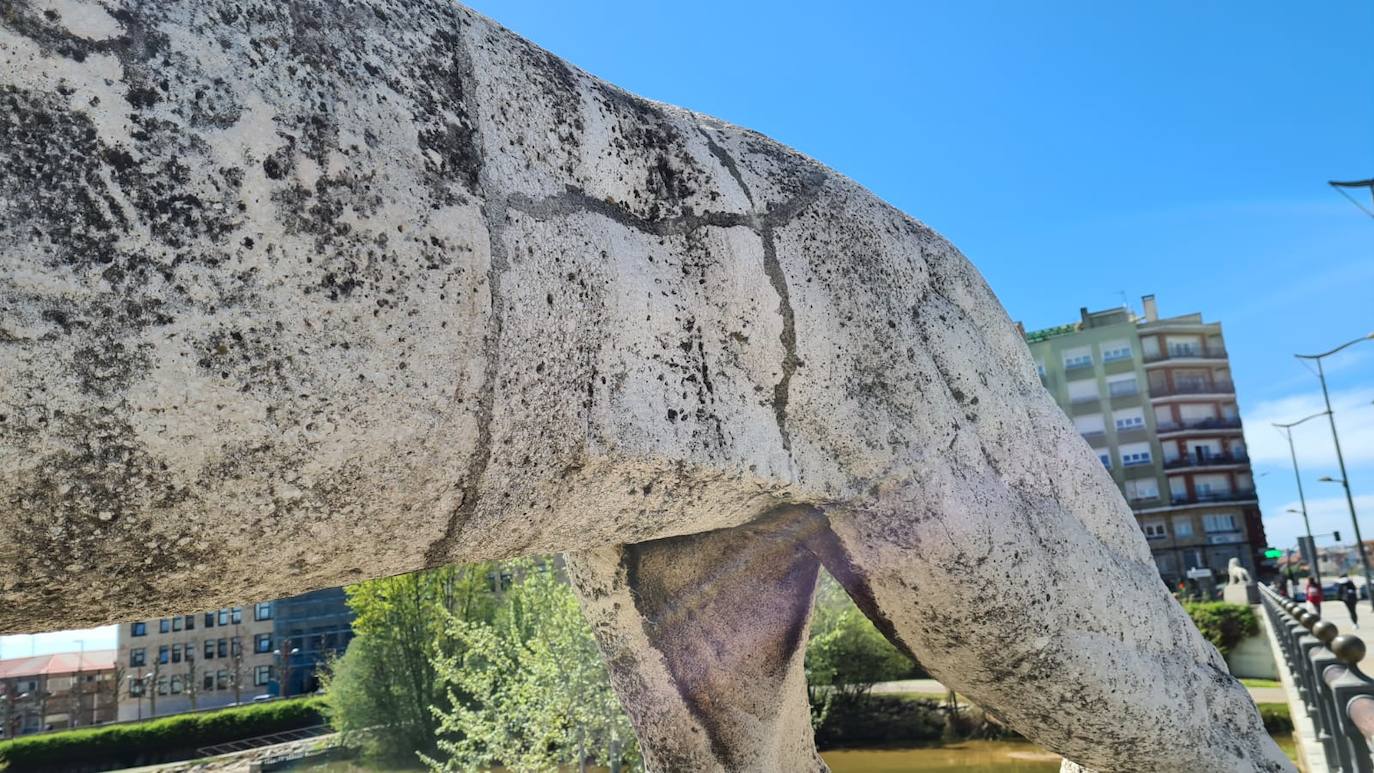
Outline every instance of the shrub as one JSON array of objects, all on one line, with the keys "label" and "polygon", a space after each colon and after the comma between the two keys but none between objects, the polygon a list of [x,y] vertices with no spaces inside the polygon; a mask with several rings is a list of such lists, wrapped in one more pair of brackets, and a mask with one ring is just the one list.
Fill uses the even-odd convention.
[{"label": "shrub", "polygon": [[193,758],[199,748],[323,723],[320,698],[311,697],[236,707],[215,711],[171,716],[139,722],[78,729],[22,737],[0,743],[0,769],[11,771],[99,771]]},{"label": "shrub", "polygon": [[1240,641],[1259,632],[1258,621],[1254,613],[1248,606],[1221,602],[1202,602],[1198,603],[1185,603],[1183,606],[1201,633],[1225,658]]},{"label": "shrub", "polygon": [[819,748],[855,747],[935,741],[941,739],[946,720],[938,703],[926,700],[913,700],[891,696],[870,694],[861,696],[836,695],[830,703],[829,710],[816,729],[815,738]]},{"label": "shrub", "polygon": [[1259,703],[1258,708],[1266,730],[1271,735],[1289,734],[1293,731],[1293,724],[1288,705],[1284,703]]}]

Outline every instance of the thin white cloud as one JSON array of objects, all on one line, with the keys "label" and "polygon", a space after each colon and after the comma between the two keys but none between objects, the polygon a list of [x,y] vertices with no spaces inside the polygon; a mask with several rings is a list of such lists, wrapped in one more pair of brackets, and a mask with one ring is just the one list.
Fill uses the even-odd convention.
[{"label": "thin white cloud", "polygon": [[[1340,544],[1354,545],[1355,540],[1347,503],[1342,493],[1335,496],[1307,497],[1307,509],[1312,531],[1319,546],[1336,544],[1330,535],[1338,530],[1341,535]],[[1300,502],[1295,499],[1276,508],[1265,508],[1264,521],[1267,540],[1270,545],[1283,548],[1296,546],[1297,537],[1306,535],[1301,514],[1286,512],[1290,509],[1300,511]],[[1363,537],[1366,541],[1374,540],[1374,494],[1365,494],[1354,497]]]},{"label": "thin white cloud", "polygon": [[[1251,458],[1258,463],[1291,467],[1290,451],[1283,431],[1272,427],[1271,423],[1289,423],[1325,410],[1320,391],[1315,387],[1303,394],[1262,402],[1243,412],[1247,445]],[[1347,466],[1374,464],[1374,389],[1364,388],[1333,392],[1331,398],[1343,453]],[[1326,417],[1318,417],[1292,429],[1299,465],[1307,479],[1308,474],[1334,474],[1337,461],[1329,423]]]}]

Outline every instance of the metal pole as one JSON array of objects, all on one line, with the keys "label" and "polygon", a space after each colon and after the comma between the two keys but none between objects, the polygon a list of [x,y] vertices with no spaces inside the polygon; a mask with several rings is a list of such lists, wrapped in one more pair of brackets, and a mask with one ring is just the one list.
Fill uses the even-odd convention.
[{"label": "metal pole", "polygon": [[1321,359],[1319,356],[1317,360],[1319,380],[1321,385],[1327,413],[1333,436],[1333,441],[1336,450],[1342,485],[1344,489],[1361,560],[1371,609],[1374,609],[1374,581],[1371,577],[1370,565],[1362,538],[1342,453],[1331,407]]},{"label": "metal pole", "polygon": [[[1291,434],[1291,425],[1276,425],[1281,427],[1285,430],[1290,450],[1300,501],[1300,505],[1307,537],[1315,545],[1312,534],[1302,486],[1296,458],[1295,449]],[[1318,586],[1321,587],[1322,582],[1318,567],[1314,566],[1311,571],[1316,578]]]}]

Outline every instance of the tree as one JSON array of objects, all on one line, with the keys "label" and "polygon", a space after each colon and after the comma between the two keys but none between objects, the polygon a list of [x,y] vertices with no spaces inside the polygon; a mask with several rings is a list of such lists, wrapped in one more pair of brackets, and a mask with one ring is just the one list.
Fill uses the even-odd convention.
[{"label": "tree", "polygon": [[196,658],[192,651],[188,651],[185,660],[187,667],[184,690],[190,702],[192,712],[198,708],[198,698],[200,687],[196,665]]},{"label": "tree", "polygon": [[556,577],[550,562],[525,562],[516,565],[517,582],[504,595],[492,621],[449,617],[448,633],[458,644],[457,651],[437,662],[440,674],[448,689],[450,709],[434,711],[441,718],[438,754],[425,760],[434,771],[463,771],[501,765],[516,772],[549,770],[572,762],[582,767],[589,759],[617,770],[622,761],[634,762],[638,756],[634,733],[611,688],[608,672],[571,588]]},{"label": "tree", "polygon": [[821,575],[805,660],[809,696],[814,709],[827,706],[834,696],[850,700],[863,699],[876,682],[907,678],[917,669],[916,664],[892,645],[854,604],[840,585],[826,574]]},{"label": "tree", "polygon": [[355,613],[354,637],[344,655],[329,662],[322,673],[330,722],[349,742],[364,746],[369,755],[413,762],[417,752],[435,754],[439,721],[430,708],[449,709],[449,696],[438,676],[434,663],[455,654],[456,642],[444,632],[448,618],[468,620],[488,619],[495,603],[487,583],[490,563],[448,567],[369,581],[347,588],[348,602]]}]

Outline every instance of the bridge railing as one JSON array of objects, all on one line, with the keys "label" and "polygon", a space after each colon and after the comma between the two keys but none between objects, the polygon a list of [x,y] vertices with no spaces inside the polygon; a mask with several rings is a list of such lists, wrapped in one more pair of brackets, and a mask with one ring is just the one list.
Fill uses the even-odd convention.
[{"label": "bridge railing", "polygon": [[1366,646],[1358,636],[1340,633],[1336,625],[1321,618],[1305,606],[1286,598],[1267,586],[1260,585],[1262,607],[1280,645],[1281,653],[1293,677],[1303,708],[1310,718],[1330,770],[1345,773],[1374,773],[1374,763],[1371,759],[1371,740],[1374,736],[1374,680],[1360,670],[1359,663],[1366,653]]}]

